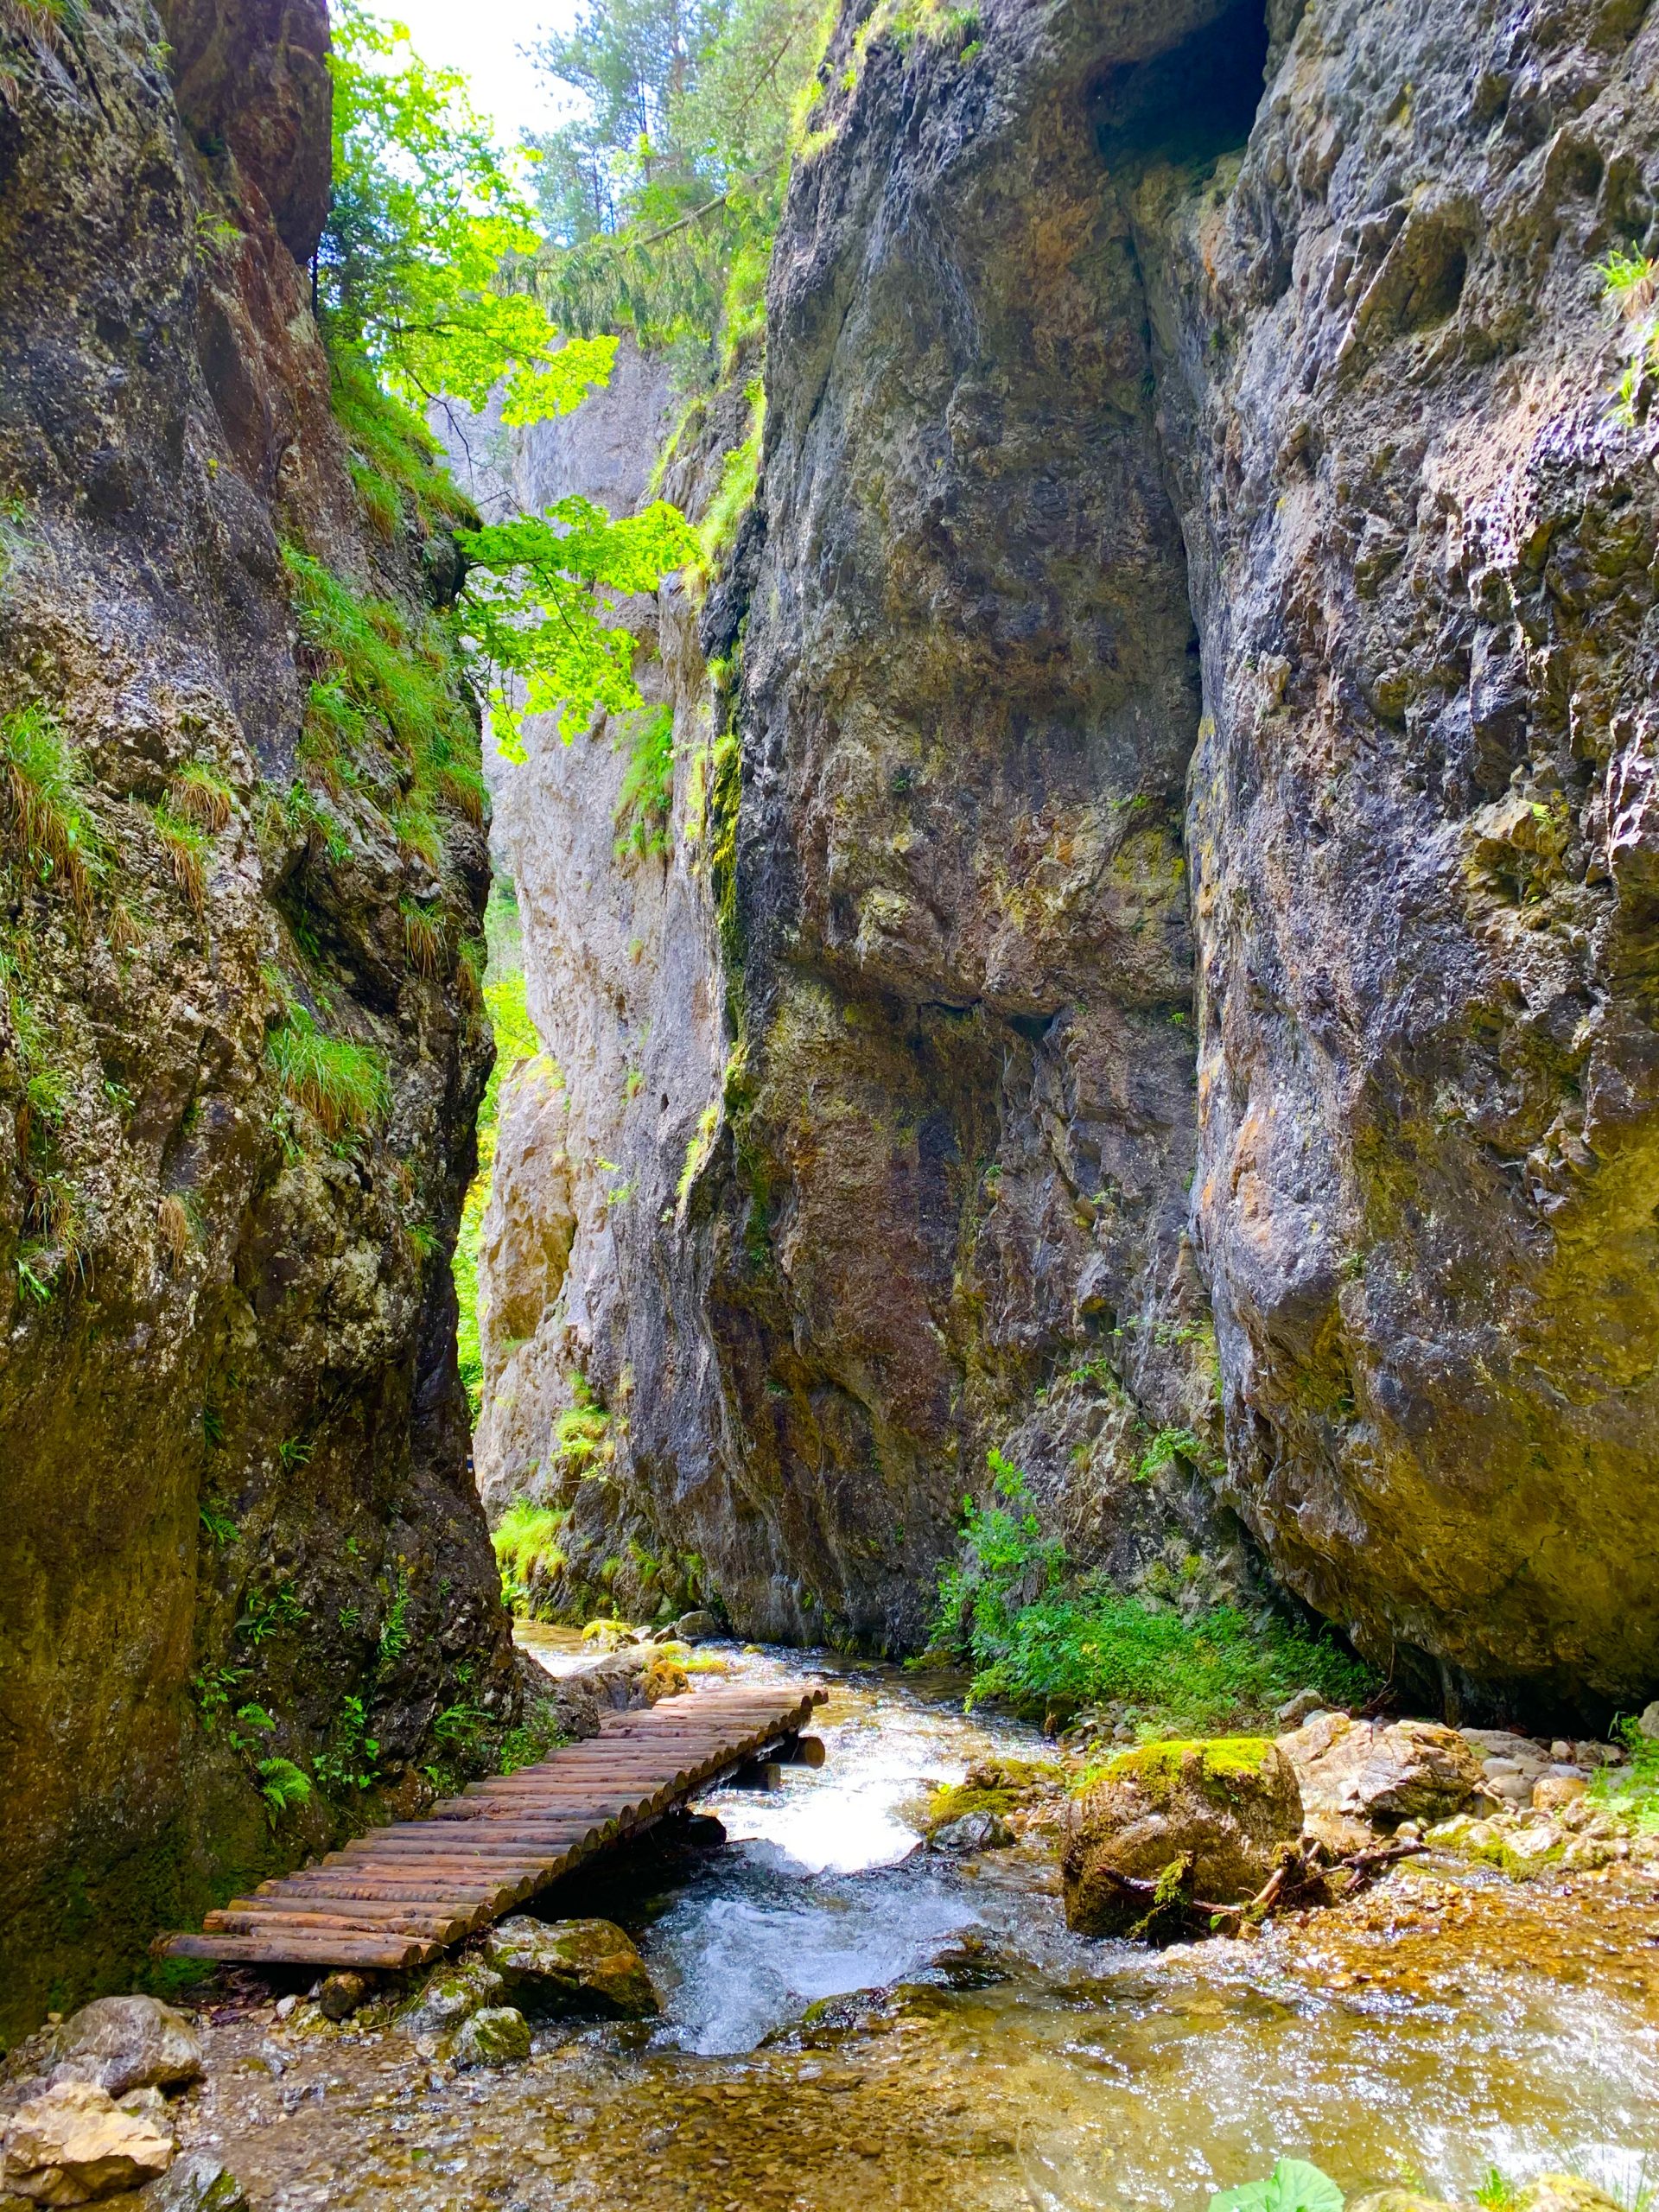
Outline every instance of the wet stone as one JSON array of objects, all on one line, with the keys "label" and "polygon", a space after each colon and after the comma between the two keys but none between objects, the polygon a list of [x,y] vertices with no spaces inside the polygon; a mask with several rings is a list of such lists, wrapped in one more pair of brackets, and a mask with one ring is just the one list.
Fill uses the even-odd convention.
[{"label": "wet stone", "polygon": [[181,2088],[199,2079],[203,2070],[201,2046],[194,2028],[179,2012],[151,1996],[134,1995],[96,1999],[73,2014],[59,2032],[55,2049],[60,2074],[94,2082],[114,2097],[140,2087]]},{"label": "wet stone", "polygon": [[498,2066],[520,2063],[531,2057],[531,2042],[529,2024],[522,2012],[511,2006],[482,2007],[465,2021],[454,2040],[454,2053],[456,2063],[462,2067]]}]

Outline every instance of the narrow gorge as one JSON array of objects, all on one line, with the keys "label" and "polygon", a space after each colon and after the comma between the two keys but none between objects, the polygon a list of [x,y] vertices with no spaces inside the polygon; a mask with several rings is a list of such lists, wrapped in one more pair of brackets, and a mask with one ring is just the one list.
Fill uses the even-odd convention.
[{"label": "narrow gorge", "polygon": [[[0,0],[0,2209],[96,2201],[158,2212],[472,2208],[921,2212],[1647,2212],[1659,2090],[1659,22],[1646,0],[502,0],[558,119],[515,150],[360,0]],[[671,1759],[721,1709],[741,1750]],[[614,1800],[652,1740],[674,1778]]]}]

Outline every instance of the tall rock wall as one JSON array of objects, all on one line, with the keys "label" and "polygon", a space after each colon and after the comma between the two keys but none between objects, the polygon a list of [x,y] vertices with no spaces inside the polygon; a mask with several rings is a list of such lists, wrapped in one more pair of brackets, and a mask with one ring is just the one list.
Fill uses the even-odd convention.
[{"label": "tall rock wall", "polygon": [[[304,547],[395,634],[418,635],[449,548],[411,523],[379,537],[358,505],[301,267],[320,221],[329,162],[321,0],[266,10],[180,8],[174,34],[187,125],[154,15],[137,0],[94,0],[62,26],[26,0],[0,16],[0,1799],[8,1808],[0,1887],[0,2032],[132,1971],[151,1935],[364,1814],[377,1792],[419,1797],[421,1763],[454,1757],[457,1730],[505,1715],[515,1693],[494,1568],[468,1472],[447,1257],[467,1173],[489,1038],[460,947],[478,928],[487,867],[482,826],[449,808],[418,855],[388,824],[404,770],[370,744],[330,789],[302,746],[309,686],[328,664],[297,618],[283,543]],[[361,1131],[321,1119],[278,1063],[321,1038],[371,1094]],[[408,949],[410,906],[427,918],[418,963]],[[276,1760],[312,1777],[306,1801]]]},{"label": "tall rock wall", "polygon": [[[1075,1553],[1134,1580],[1171,1545],[1236,1582],[1268,1567],[1414,1694],[1475,1708],[1596,1709],[1654,1688],[1651,1063],[1652,378],[1612,398],[1641,328],[1606,304],[1599,263],[1656,240],[1655,36],[1640,0],[1553,6],[990,1],[976,20],[884,3],[842,20],[791,190],[770,280],[765,445],[755,504],[698,608],[667,595],[652,681],[677,703],[674,832],[665,853],[603,858],[618,771],[560,786],[590,817],[580,874],[544,849],[527,941],[565,1000],[556,1022],[612,1036],[602,1297],[561,1283],[559,1373],[496,1474],[571,1508],[562,1599],[673,1603],[687,1554],[747,1632],[913,1642],[961,1494],[994,1443],[1025,1465]],[[602,1140],[582,1067],[544,1126],[557,1174],[497,1186],[524,1250],[569,1254],[598,1216],[570,1179]],[[743,410],[682,444],[667,478],[695,512]],[[532,1294],[497,1351],[502,1374],[543,1306]],[[570,948],[600,936],[626,957],[579,974]]]},{"label": "tall rock wall", "polygon": [[1193,772],[1190,839],[1200,979],[1198,1225],[1216,1304],[1227,1401],[1229,1487],[1286,1579],[1406,1681],[1468,1702],[1505,1679],[1547,1704],[1643,1692],[1659,1675],[1659,1282],[1655,747],[1656,425],[1613,397],[1639,332],[1604,300],[1606,257],[1659,245],[1659,28],[1638,0],[1556,7],[1319,4],[1302,15],[1240,162],[1147,181],[1135,231],[1155,305],[1164,440],[1181,492],[1210,717]]}]

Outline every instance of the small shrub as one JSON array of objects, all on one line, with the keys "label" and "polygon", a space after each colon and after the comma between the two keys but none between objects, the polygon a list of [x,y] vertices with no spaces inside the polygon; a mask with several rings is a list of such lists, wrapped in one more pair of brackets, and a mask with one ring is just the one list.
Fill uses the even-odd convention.
[{"label": "small shrub", "polygon": [[696,532],[701,564],[710,575],[721,565],[735,544],[741,524],[758,491],[765,416],[764,387],[757,378],[745,391],[750,405],[750,429],[742,443],[728,451],[723,461],[720,485]]},{"label": "small shrub", "polygon": [[963,1500],[963,1555],[941,1573],[939,1606],[932,1630],[933,1656],[961,1656],[975,1666],[969,1702],[996,1697],[1033,1713],[1084,1708],[1116,1700],[1145,1732],[1211,1733],[1245,1717],[1263,1716],[1303,1686],[1315,1687],[1333,1707],[1354,1702],[1370,1684],[1364,1668],[1334,1647],[1270,1616],[1254,1618],[1232,1605],[1214,1605],[1181,1612],[1122,1592],[1101,1578],[1071,1578],[1060,1542],[1045,1537],[1022,1471],[995,1451],[989,1457],[994,1496],[986,1504]]},{"label": "small shrub", "polygon": [[377,1778],[379,1742],[368,1733],[368,1714],[364,1699],[355,1695],[346,1695],[331,1731],[328,1746],[313,1761],[316,1780],[326,1789],[338,1793],[369,1789]]},{"label": "small shrub", "polygon": [[378,1665],[383,1670],[395,1663],[407,1649],[412,1637],[408,1620],[410,1596],[406,1568],[400,1560],[390,1584],[382,1586],[387,1599],[387,1608],[378,1642]]},{"label": "small shrub", "polygon": [[384,1120],[391,1107],[391,1090],[384,1059],[374,1049],[322,1034],[307,1008],[291,1005],[281,1026],[272,1033],[267,1046],[268,1058],[290,1101],[312,1114],[331,1143],[359,1136]]},{"label": "small shrub", "polygon": [[76,906],[83,910],[89,905],[93,878],[100,871],[105,842],[80,788],[78,760],[54,716],[37,704],[26,707],[0,720],[0,790],[22,840],[30,866],[43,885],[60,880]]}]

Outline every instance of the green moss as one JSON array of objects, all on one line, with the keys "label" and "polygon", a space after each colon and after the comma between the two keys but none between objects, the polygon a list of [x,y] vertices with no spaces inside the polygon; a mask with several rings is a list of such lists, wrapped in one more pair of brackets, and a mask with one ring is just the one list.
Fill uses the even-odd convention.
[{"label": "green moss", "polygon": [[1118,1753],[1089,1779],[1107,1782],[1134,1779],[1154,1799],[1166,1800],[1180,1782],[1191,1758],[1197,1758],[1202,1777],[1225,1783],[1231,1776],[1260,1775],[1275,1743],[1270,1737],[1243,1736],[1228,1738],[1166,1739],[1141,1745]]},{"label": "green moss", "polygon": [[538,1572],[549,1579],[565,1565],[566,1555],[559,1540],[569,1518],[568,1510],[535,1503],[521,1496],[512,1502],[493,1535],[493,1543],[502,1579],[503,1600],[513,1611],[524,1612],[531,1609],[533,1583]]},{"label": "green moss", "polygon": [[713,573],[724,563],[734,545],[744,517],[753,501],[758,488],[765,420],[765,389],[758,378],[745,389],[750,409],[749,428],[743,442],[725,454],[721,484],[697,531],[700,556],[704,570]]}]

